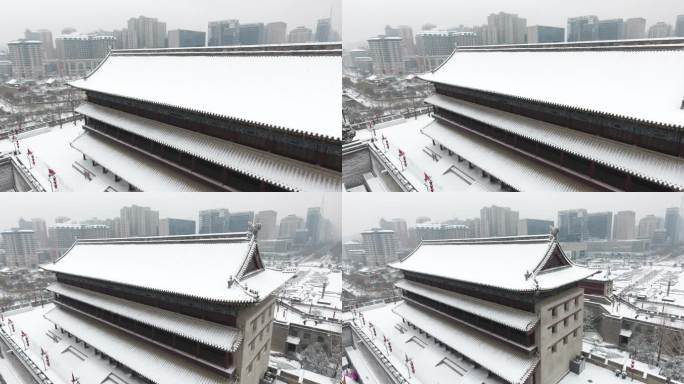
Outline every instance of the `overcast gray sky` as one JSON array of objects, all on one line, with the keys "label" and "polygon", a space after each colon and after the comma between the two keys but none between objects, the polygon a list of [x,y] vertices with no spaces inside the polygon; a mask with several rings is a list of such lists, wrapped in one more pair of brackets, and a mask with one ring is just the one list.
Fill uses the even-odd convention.
[{"label": "overcast gray sky", "polygon": [[2,0],[0,7],[1,20],[0,25],[0,47],[9,41],[22,37],[25,29],[49,29],[56,37],[64,27],[72,27],[84,33],[99,29],[108,30],[125,28],[128,19],[142,15],[156,18],[167,23],[167,30],[180,28],[206,31],[209,20],[238,19],[242,22],[261,22],[284,21],[288,23],[288,31],[301,24],[314,29],[317,20],[328,16],[333,11],[333,24],[339,26],[341,11],[340,0],[252,0],[248,1],[228,0],[129,0],[104,1],[83,0]]},{"label": "overcast gray sky", "polygon": [[451,0],[344,0],[343,9],[343,41],[353,47],[369,37],[384,33],[384,26],[404,24],[412,26],[415,34],[423,24],[430,22],[441,28],[447,28],[463,24],[469,26],[486,24],[487,15],[502,12],[515,13],[527,19],[528,25],[547,25],[565,27],[568,17],[584,15],[595,15],[601,18],[620,18],[643,17],[647,19],[647,27],[658,21],[665,21],[673,25],[677,14],[684,14],[684,1],[680,0],[505,0],[479,0],[473,1]]},{"label": "overcast gray sky", "polygon": [[478,217],[481,207],[495,205],[509,207],[519,212],[520,218],[533,218],[557,221],[558,210],[586,208],[589,212],[631,210],[636,212],[637,220],[649,213],[664,217],[666,207],[680,206],[684,194],[680,193],[477,193],[366,193],[345,193],[343,199],[342,236],[346,239],[363,231],[377,226],[380,218],[402,218],[413,224],[418,216],[429,216],[435,223],[455,218],[464,219]]},{"label": "overcast gray sky", "polygon": [[96,217],[102,219],[118,217],[120,208],[132,204],[147,206],[160,212],[160,218],[172,217],[197,220],[198,211],[202,209],[219,208],[226,208],[232,211],[252,210],[256,211],[272,209],[278,212],[278,220],[289,214],[295,214],[305,217],[307,208],[323,205],[324,216],[340,225],[340,194],[330,193],[161,193],[105,193],[87,194],[69,193],[59,194],[3,193],[0,199],[0,230],[16,227],[19,217],[27,219],[34,217],[44,218],[50,225],[56,216],[66,216],[78,221]]}]

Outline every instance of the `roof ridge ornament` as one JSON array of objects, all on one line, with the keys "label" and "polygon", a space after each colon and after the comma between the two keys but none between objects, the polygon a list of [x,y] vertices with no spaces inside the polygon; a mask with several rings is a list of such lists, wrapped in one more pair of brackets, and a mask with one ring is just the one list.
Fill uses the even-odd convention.
[{"label": "roof ridge ornament", "polygon": [[254,223],[250,222],[248,225],[248,232],[251,233],[251,237],[254,239],[256,239],[258,235],[259,230],[262,228],[262,224],[257,222],[258,223]]},{"label": "roof ridge ornament", "polygon": [[559,228],[557,227],[553,227],[550,234],[552,239],[555,240],[557,240],[559,231]]}]

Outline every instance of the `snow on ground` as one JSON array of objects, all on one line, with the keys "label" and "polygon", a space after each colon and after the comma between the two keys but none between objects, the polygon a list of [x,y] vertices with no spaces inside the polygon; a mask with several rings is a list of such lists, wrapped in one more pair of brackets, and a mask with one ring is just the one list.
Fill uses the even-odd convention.
[{"label": "snow on ground", "polygon": [[[73,338],[69,338],[54,329],[54,325],[42,316],[54,307],[53,303],[41,308],[31,308],[5,313],[5,320],[1,330],[7,333],[11,333],[8,324],[8,320],[13,320],[15,332],[10,336],[18,346],[24,346],[25,351],[31,360],[41,369],[45,368],[40,352],[42,347],[49,354],[50,366],[45,371],[46,375],[56,384],[70,384],[72,371],[79,379],[81,383],[99,383],[106,382],[108,376],[112,374],[123,380],[122,382],[128,384],[143,384],[114,366],[109,364],[100,357],[95,356],[92,348],[85,349],[83,344],[75,343]],[[22,331],[27,334],[30,345],[26,348],[21,336]]]},{"label": "snow on ground", "polygon": [[[371,332],[368,326],[364,326],[359,317],[354,319],[355,323],[397,370],[412,384],[498,384],[502,382],[497,379],[489,378],[486,370],[476,367],[470,362],[465,361],[463,357],[447,352],[432,339],[405,325],[400,317],[391,310],[399,304],[395,303],[386,305],[368,307],[359,310],[363,315],[367,324],[372,323],[376,331],[376,336]],[[416,372],[412,374],[406,361],[407,357],[413,361]],[[391,353],[385,341],[385,336],[392,346]]]},{"label": "snow on ground", "polygon": [[[490,182],[488,178],[482,177],[481,171],[476,167],[470,169],[467,162],[458,162],[457,156],[449,156],[446,149],[441,151],[438,145],[433,145],[431,139],[422,134],[420,130],[432,122],[432,118],[427,115],[422,115],[415,119],[397,120],[393,122],[375,125],[376,146],[383,149],[386,156],[399,170],[405,169],[400,161],[398,153],[401,149],[406,155],[407,169],[401,172],[418,191],[427,191],[428,187],[424,180],[425,172],[432,178],[435,191],[500,191],[500,185]],[[373,135],[372,131],[365,129],[356,132],[356,139],[361,140],[370,140]],[[383,136],[387,138],[389,145],[389,151],[384,148],[382,141]],[[430,155],[434,153],[439,157],[438,162]]]},{"label": "snow on ground", "polygon": [[615,376],[615,373],[609,369],[603,368],[587,362],[584,371],[579,375],[571,372],[567,373],[565,377],[560,380],[558,384],[585,384],[589,383],[602,384],[624,384],[631,381]]},{"label": "snow on ground", "polygon": [[[83,132],[82,120],[75,123],[67,123],[62,126],[53,126],[27,132],[19,135],[19,147],[21,154],[17,157],[25,164],[29,164],[27,150],[31,150],[34,155],[36,165],[30,169],[35,178],[40,182],[47,191],[52,190],[47,176],[49,168],[54,170],[57,176],[58,191],[67,192],[101,192],[110,187],[118,191],[128,191],[128,184],[122,181],[115,182],[113,173],[104,174],[101,167],[94,167],[90,161],[84,160],[81,153],[70,146],[71,142]],[[14,148],[13,143],[6,139],[0,141],[0,152],[11,152]],[[74,168],[74,164],[78,164],[93,174],[92,180],[88,180],[83,174]]]}]

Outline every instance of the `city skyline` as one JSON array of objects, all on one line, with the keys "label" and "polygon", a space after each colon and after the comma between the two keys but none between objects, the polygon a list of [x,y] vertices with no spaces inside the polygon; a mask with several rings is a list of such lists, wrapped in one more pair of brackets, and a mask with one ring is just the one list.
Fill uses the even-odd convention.
[{"label": "city skyline", "polygon": [[513,5],[509,2],[498,0],[488,0],[466,5],[460,3],[441,0],[429,0],[421,3],[421,7],[416,7],[414,2],[403,0],[392,2],[391,6],[392,12],[385,12],[388,8],[387,3],[378,1],[347,0],[344,5],[342,21],[343,43],[351,48],[365,42],[369,38],[383,33],[385,25],[408,25],[412,27],[414,34],[420,30],[422,25],[429,23],[445,29],[462,25],[471,27],[487,24],[487,18],[490,14],[502,12],[511,13],[527,19],[527,26],[540,25],[567,28],[567,18],[588,15],[594,15],[601,19],[644,17],[647,21],[647,27],[661,21],[674,25],[677,15],[684,14],[684,9],[678,1],[670,0],[659,1],[659,7],[652,7],[650,3],[644,0],[630,0],[624,1],[610,0],[597,3],[586,0],[571,2],[544,2],[545,7],[540,7],[538,2],[530,0],[518,1]]},{"label": "city skyline", "polygon": [[[341,0],[288,0],[284,1],[266,0],[237,7],[231,4],[222,4],[206,0],[193,1],[183,0],[165,3],[160,7],[161,2],[140,2],[125,0],[115,3],[104,3],[94,7],[89,6],[90,2],[83,0],[69,0],[61,3],[42,1],[40,6],[41,12],[35,13],[36,2],[20,4],[12,7],[13,17],[0,25],[0,47],[4,47],[9,42],[23,37],[26,29],[34,30],[43,29],[51,30],[53,37],[59,36],[62,29],[69,27],[74,28],[80,33],[87,33],[99,30],[110,31],[125,28],[127,21],[131,18],[141,16],[152,17],[167,23],[167,30],[181,29],[207,31],[208,22],[226,19],[238,19],[246,23],[259,22],[266,23],[280,21],[286,22],[290,30],[302,25],[315,29],[318,19],[332,16],[332,28],[340,31]],[[69,18],[59,18],[60,14]]]},{"label": "city skyline", "polygon": [[405,219],[409,226],[415,225],[415,218],[426,215],[434,222],[441,222],[457,218],[461,219],[480,218],[480,208],[494,205],[502,207],[507,207],[519,212],[519,219],[536,219],[553,220],[557,227],[558,211],[583,208],[590,212],[596,212],[630,210],[635,211],[638,219],[650,214],[663,217],[667,208],[680,206],[684,194],[678,193],[668,194],[672,198],[666,199],[659,193],[606,194],[600,193],[530,193],[520,194],[498,193],[476,194],[457,194],[457,201],[452,194],[431,194],[427,200],[422,194],[374,194],[370,197],[355,193],[343,195],[345,211],[364,212],[364,215],[342,215],[342,236],[343,242],[363,231],[379,227],[379,221],[382,217],[386,220],[397,218]]},{"label": "city skyline", "polygon": [[[200,202],[192,200],[194,193],[154,194],[125,194],[109,194],[107,199],[100,199],[97,195],[61,194],[50,195],[48,199],[36,195],[8,194],[0,203],[0,211],[4,212],[0,219],[0,231],[17,227],[19,218],[29,220],[36,217],[44,219],[48,224],[54,223],[54,219],[59,216],[65,216],[79,222],[94,218],[103,219],[119,217],[121,207],[135,205],[148,207],[159,212],[159,218],[173,218],[198,220],[199,210],[223,208],[233,211],[254,211],[275,210],[279,220],[292,213],[305,218],[308,208],[322,206],[323,216],[337,226],[340,218],[340,199],[338,194],[302,193],[295,194],[286,201],[273,194],[260,195],[242,194],[204,193]],[[180,200],[184,204],[177,204]]]}]

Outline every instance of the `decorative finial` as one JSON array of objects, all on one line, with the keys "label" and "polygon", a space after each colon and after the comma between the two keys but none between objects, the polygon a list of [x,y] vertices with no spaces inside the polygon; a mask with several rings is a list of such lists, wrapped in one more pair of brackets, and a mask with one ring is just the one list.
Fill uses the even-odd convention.
[{"label": "decorative finial", "polygon": [[254,224],[250,222],[248,226],[248,229],[254,238],[256,238],[259,230],[261,229],[262,225],[263,224],[259,223]]},{"label": "decorative finial", "polygon": [[553,239],[557,239],[557,236],[559,232],[559,228],[557,227],[553,227],[551,231],[551,236],[552,234]]}]

